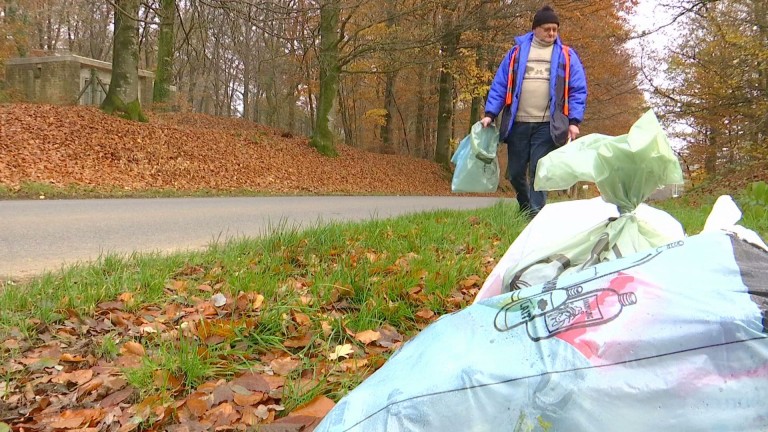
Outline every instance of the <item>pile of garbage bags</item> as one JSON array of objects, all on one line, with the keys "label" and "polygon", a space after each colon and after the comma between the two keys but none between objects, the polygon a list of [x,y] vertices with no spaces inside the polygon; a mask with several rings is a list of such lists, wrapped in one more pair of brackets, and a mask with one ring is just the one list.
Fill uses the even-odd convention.
[{"label": "pile of garbage bags", "polygon": [[593,181],[602,192],[597,199],[548,204],[513,243],[486,280],[475,302],[464,310],[442,317],[408,342],[375,373],[342,399],[315,431],[647,431],[652,430],[697,431],[766,430],[768,426],[768,334],[765,327],[768,304],[768,247],[755,233],[737,225],[741,213],[728,195],[718,199],[702,233],[687,237],[674,217],[641,203],[659,186],[682,181],[681,171],[654,113],[646,113],[624,137],[588,135],[548,155],[539,166],[535,187],[542,189],[566,188],[577,181]]}]

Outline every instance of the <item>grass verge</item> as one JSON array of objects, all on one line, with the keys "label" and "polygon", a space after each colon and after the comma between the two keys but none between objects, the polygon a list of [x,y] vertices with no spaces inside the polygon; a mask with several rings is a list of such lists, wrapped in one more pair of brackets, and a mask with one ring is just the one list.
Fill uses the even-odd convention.
[{"label": "grass verge", "polygon": [[[442,315],[462,309],[472,301],[486,277],[527,222],[516,215],[516,204],[502,203],[476,211],[440,211],[360,223],[338,223],[301,230],[283,228],[266,237],[213,245],[204,251],[170,255],[107,256],[92,264],[76,266],[17,285],[7,284],[0,291],[0,421],[15,417],[26,425],[64,425],[83,428],[118,422],[125,431],[193,421],[213,425],[223,417],[254,427],[326,397],[337,400],[377,369],[402,343]],[[653,204],[677,217],[690,235],[701,231],[715,198],[689,202],[684,198]],[[744,224],[765,237],[768,225],[763,219],[746,218]]]},{"label": "grass verge", "polygon": [[[135,404],[123,412],[125,425],[160,425],[189,416],[197,421],[222,415],[223,402],[231,403],[241,420],[256,413],[260,421],[278,417],[321,396],[338,399],[378,368],[404,341],[441,316],[470,304],[485,278],[526,222],[516,215],[516,205],[501,203],[475,212],[441,211],[361,223],[338,223],[301,230],[283,228],[266,237],[212,245],[204,251],[170,255],[105,256],[95,263],[78,265],[0,290],[0,332],[6,341],[0,348],[0,373],[4,373],[8,405],[24,413],[34,409],[36,401],[45,396],[51,405],[75,399],[105,405],[92,381],[112,384],[118,392],[129,391]],[[167,410],[184,408],[181,414],[164,414]],[[258,374],[258,385],[244,374]]]}]

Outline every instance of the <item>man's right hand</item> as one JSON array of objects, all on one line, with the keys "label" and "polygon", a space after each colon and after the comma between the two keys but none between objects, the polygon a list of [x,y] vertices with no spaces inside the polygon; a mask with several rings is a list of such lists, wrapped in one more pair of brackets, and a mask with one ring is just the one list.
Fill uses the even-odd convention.
[{"label": "man's right hand", "polygon": [[488,116],[484,116],[480,121],[483,127],[489,127],[489,126],[493,121],[494,120],[490,117]]}]

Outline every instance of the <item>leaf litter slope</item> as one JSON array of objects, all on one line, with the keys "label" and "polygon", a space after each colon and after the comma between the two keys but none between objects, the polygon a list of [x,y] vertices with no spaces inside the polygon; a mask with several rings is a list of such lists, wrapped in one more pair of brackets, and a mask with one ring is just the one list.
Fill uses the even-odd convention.
[{"label": "leaf litter slope", "polygon": [[259,192],[282,194],[367,194],[450,195],[450,175],[434,162],[398,155],[382,155],[343,145],[338,145],[339,157],[328,159],[309,146],[307,138],[293,136],[288,133],[239,119],[188,113],[150,114],[150,123],[142,124],[106,115],[93,107],[70,106],[66,107],[32,104],[5,104],[0,107],[0,183],[12,188],[24,182],[50,183],[57,186],[78,185],[101,188],[118,187],[127,190],[170,189],[187,190],[225,190],[246,189]]}]

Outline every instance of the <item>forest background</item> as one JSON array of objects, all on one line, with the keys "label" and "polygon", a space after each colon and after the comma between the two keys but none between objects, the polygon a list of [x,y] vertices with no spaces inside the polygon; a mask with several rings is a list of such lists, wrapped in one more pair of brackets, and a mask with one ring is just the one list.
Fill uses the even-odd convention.
[{"label": "forest background", "polygon": [[[296,135],[311,137],[310,144],[326,155],[335,155],[340,144],[367,151],[426,159],[447,166],[454,146],[481,115],[483,100],[496,67],[516,35],[529,31],[532,13],[543,4],[539,1],[435,0],[268,0],[104,0],[4,0],[0,12],[0,59],[70,53],[113,63],[113,79],[103,108],[121,111],[137,100],[137,67],[156,72],[153,105],[142,110],[193,112],[246,119]],[[590,96],[582,134],[597,132],[610,135],[624,134],[649,104],[681,145],[679,155],[693,183],[708,177],[740,171],[751,180],[765,176],[761,168],[766,157],[765,136],[768,119],[768,4],[757,0],[708,0],[672,2],[651,29],[668,28],[677,36],[663,51],[644,50],[638,57],[627,46],[628,40],[644,40],[630,24],[637,0],[550,1],[560,15],[562,39],[579,52],[588,73]],[[8,88],[0,96],[6,103],[19,100]]]}]

